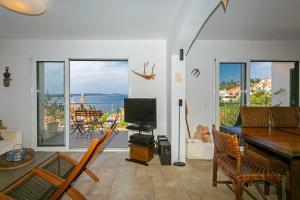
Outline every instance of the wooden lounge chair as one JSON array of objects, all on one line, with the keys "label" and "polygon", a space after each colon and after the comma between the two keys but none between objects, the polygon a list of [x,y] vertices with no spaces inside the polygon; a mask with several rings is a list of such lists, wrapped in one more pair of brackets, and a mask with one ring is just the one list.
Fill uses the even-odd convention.
[{"label": "wooden lounge chair", "polygon": [[[39,167],[47,171],[53,175],[58,177],[64,179],[68,178],[71,172],[79,163],[79,162],[61,152]],[[92,156],[92,159],[104,148],[107,142],[117,125],[117,123],[114,123],[106,132],[105,134],[100,136],[100,137],[104,137],[102,143],[98,145]],[[99,178],[89,169],[85,166],[83,169],[85,173],[91,177],[95,182],[99,181]]]},{"label": "wooden lounge chair", "polygon": [[[259,165],[259,163],[254,162],[254,160],[248,158],[241,155],[240,150],[238,143],[238,139],[236,135],[231,135],[220,132],[216,130],[214,125],[212,131],[213,134],[215,145],[213,163],[213,186],[217,187],[217,184],[233,184],[235,189],[236,200],[241,200],[243,193],[244,189],[244,185],[250,183],[254,183],[260,195],[266,200],[264,193],[259,186],[258,182],[264,181],[273,182],[276,184],[276,190],[278,195],[278,199],[282,199],[282,186],[281,175],[278,173],[269,173],[268,170]],[[231,179],[228,181],[217,181],[217,172],[219,167],[223,169],[224,173]],[[252,194],[248,192],[248,194]]]},{"label": "wooden lounge chair", "polygon": [[13,199],[28,200],[44,200],[48,199],[53,200],[59,199],[65,192],[73,199],[80,200],[85,198],[82,194],[71,185],[80,175],[94,156],[97,149],[104,142],[105,137],[104,135],[99,138],[95,138],[92,142],[88,150],[82,158],[80,162],[70,171],[69,176],[65,179],[60,178],[54,175],[43,169],[39,168],[34,169],[29,173],[7,188],[0,194],[0,199],[9,200]]}]

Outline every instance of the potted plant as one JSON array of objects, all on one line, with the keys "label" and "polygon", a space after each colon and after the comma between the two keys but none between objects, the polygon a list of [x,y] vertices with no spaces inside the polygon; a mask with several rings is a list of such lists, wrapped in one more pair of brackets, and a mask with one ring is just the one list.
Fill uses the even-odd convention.
[{"label": "potted plant", "polygon": [[46,101],[45,108],[45,114],[48,118],[47,125],[47,130],[50,134],[54,134],[58,133],[59,122],[62,122],[64,119],[64,105],[58,102],[55,98],[51,103],[49,97],[48,97]]}]

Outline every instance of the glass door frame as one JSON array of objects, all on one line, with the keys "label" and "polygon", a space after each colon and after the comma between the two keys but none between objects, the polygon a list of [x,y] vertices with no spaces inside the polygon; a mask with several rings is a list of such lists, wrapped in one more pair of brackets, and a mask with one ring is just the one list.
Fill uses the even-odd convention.
[{"label": "glass door frame", "polygon": [[[70,108],[70,103],[71,81],[70,76],[71,78],[71,66],[70,62],[73,61],[127,61],[128,63],[128,98],[131,98],[132,96],[132,86],[130,80],[130,75],[129,75],[131,71],[130,70],[130,59],[128,58],[114,58],[110,59],[104,58],[94,58],[83,57],[85,58],[79,57],[69,56],[71,57],[67,58],[68,64],[68,79],[64,80],[67,81],[68,81],[66,87],[67,87],[68,99],[68,128],[69,130],[66,131],[66,133],[68,140],[68,151],[73,151],[78,152],[76,151],[82,152],[80,151],[85,151],[89,148],[73,148],[70,146]],[[122,152],[126,151],[127,152],[129,151],[129,147],[123,148],[108,148],[108,147],[103,150],[103,151],[116,152]],[[128,140],[130,139],[130,135],[132,135],[133,134],[131,130],[128,130]]]},{"label": "glass door frame", "polygon": [[212,79],[214,88],[214,105],[215,109],[212,109],[214,118],[213,121],[217,128],[218,127],[220,126],[219,114],[220,110],[219,99],[219,94],[220,74],[220,66],[222,63],[226,63],[231,64],[229,63],[240,64],[244,64],[246,69],[242,70],[241,78],[242,76],[246,80],[241,80],[242,84],[241,98],[242,104],[243,105],[249,106],[250,97],[250,89],[249,91],[250,86],[250,82],[249,78],[247,78],[250,74],[250,68],[249,70],[250,63],[250,59],[214,59],[213,61],[214,65],[213,70],[214,68],[214,78]]},{"label": "glass door frame", "polygon": [[[295,62],[295,67],[296,67],[298,71],[298,75],[300,78],[300,74],[299,65],[300,61],[296,58],[297,59],[278,59],[270,58],[260,59],[250,58],[232,59],[226,58],[223,58],[219,59],[215,59],[211,60],[214,72],[213,71],[214,77],[213,79],[212,77],[212,84],[214,88],[214,102],[211,110],[212,110],[214,118],[212,120],[213,124],[215,124],[218,128],[220,124],[219,119],[219,109],[220,111],[219,104],[219,87],[220,79],[219,75],[220,71],[219,68],[221,63],[245,63],[246,65],[246,90],[244,93],[246,96],[246,106],[250,106],[250,63],[253,62],[260,62],[258,61],[264,62],[268,62],[266,61],[273,62]],[[300,98],[300,93],[299,91],[298,98],[298,102]],[[298,92],[300,87],[298,83]]]},{"label": "glass door frame", "polygon": [[[132,62],[130,58],[121,56],[120,57],[104,58],[97,58],[97,55],[93,56],[67,56],[33,56],[29,57],[30,74],[28,74],[30,82],[30,94],[31,100],[29,108],[31,114],[30,132],[31,146],[34,150],[39,151],[57,151],[82,152],[87,150],[87,148],[82,148],[78,149],[70,148],[70,114],[69,116],[70,110],[70,60],[108,60],[112,61],[117,60],[128,60],[128,98],[132,97],[132,84],[130,80],[131,78],[129,75],[131,63]],[[64,118],[65,122],[65,146],[37,146],[37,137],[38,133],[37,126],[37,73],[37,62],[65,62],[64,80],[65,104],[65,114]],[[108,148],[103,151],[125,151],[127,152],[129,148]],[[128,131],[128,140],[131,134],[130,131]]]},{"label": "glass door frame", "polygon": [[[30,76],[31,83],[31,87],[30,91],[31,95],[31,102],[30,106],[31,114],[31,118],[32,120],[30,128],[31,136],[31,143],[33,148],[37,151],[69,151],[69,115],[69,82],[70,84],[69,77],[69,60],[65,57],[53,56],[49,56],[45,57],[41,56],[41,57],[30,57],[31,71],[31,78]],[[37,125],[38,118],[37,120],[38,115],[37,104],[38,106],[37,97],[38,93],[37,88],[37,72],[38,62],[64,62],[64,99],[65,100],[64,105],[64,109],[65,117],[64,115],[65,125],[64,134],[65,142],[65,146],[38,146],[38,134]]]}]

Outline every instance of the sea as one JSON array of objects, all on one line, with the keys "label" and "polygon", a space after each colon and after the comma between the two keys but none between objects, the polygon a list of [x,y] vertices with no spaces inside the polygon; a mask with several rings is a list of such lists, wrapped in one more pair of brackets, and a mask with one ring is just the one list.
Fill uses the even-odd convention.
[{"label": "sea", "polygon": [[[111,113],[115,113],[118,109],[123,108],[124,108],[124,98],[126,98],[129,96],[125,94],[98,94],[100,93],[94,94],[95,93],[91,94],[83,94],[85,104],[87,104],[91,106],[97,110],[101,110],[103,112]],[[71,94],[70,97],[70,103],[73,104],[78,104],[80,103],[80,99],[82,94]]]}]

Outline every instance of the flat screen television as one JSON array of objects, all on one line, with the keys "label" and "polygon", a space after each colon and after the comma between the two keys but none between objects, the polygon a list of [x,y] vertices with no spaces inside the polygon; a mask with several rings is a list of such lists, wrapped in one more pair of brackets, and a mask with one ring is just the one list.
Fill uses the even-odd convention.
[{"label": "flat screen television", "polygon": [[156,123],[157,125],[156,118],[156,99],[154,98],[125,98],[124,101],[124,106],[125,122],[138,124],[143,126],[146,125],[150,125],[156,128]]}]

